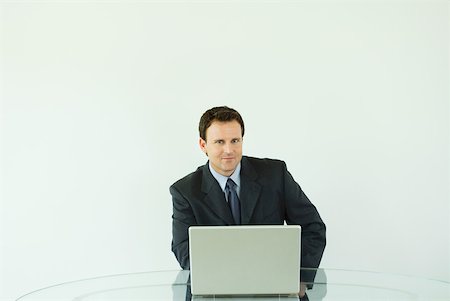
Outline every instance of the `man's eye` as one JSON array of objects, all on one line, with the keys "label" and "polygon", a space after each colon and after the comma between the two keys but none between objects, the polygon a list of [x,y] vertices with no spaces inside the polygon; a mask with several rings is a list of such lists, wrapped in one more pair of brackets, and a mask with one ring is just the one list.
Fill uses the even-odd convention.
[{"label": "man's eye", "polygon": [[217,144],[223,144],[223,141],[221,140],[216,141]]},{"label": "man's eye", "polygon": [[241,141],[238,139],[234,139],[233,138],[232,143],[238,143]]}]

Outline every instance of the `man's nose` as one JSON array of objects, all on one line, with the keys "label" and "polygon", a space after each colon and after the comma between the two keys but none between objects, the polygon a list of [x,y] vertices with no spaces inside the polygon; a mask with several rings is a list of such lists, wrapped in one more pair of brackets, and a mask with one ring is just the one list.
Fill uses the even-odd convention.
[{"label": "man's nose", "polygon": [[230,153],[232,148],[230,144],[229,143],[225,143],[224,146],[224,152],[226,153]]}]

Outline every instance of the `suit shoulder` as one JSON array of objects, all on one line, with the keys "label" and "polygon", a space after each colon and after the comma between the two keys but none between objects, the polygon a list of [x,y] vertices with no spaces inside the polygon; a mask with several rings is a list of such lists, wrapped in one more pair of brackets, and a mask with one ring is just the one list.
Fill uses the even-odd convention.
[{"label": "suit shoulder", "polygon": [[281,160],[275,159],[266,158],[244,157],[243,164],[243,168],[246,172],[251,175],[252,171],[257,173],[261,177],[267,177],[272,178],[277,176],[281,176],[287,169],[285,162]]},{"label": "suit shoulder", "polygon": [[249,161],[249,163],[256,167],[260,167],[258,166],[265,167],[271,167],[282,166],[286,166],[286,163],[283,161],[278,159],[266,158],[262,158],[250,157],[246,156],[245,158]]},{"label": "suit shoulder", "polygon": [[170,186],[170,190],[174,189],[181,190],[182,190],[193,185],[193,183],[201,183],[201,181],[203,173],[203,166],[199,166],[196,171],[193,172],[178,180]]}]

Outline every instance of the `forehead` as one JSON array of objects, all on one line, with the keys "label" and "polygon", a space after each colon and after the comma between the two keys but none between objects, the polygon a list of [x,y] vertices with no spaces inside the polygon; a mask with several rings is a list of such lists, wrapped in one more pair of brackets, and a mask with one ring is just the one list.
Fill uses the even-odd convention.
[{"label": "forehead", "polygon": [[231,121],[224,122],[218,121],[213,121],[206,131],[206,138],[209,139],[215,139],[238,138],[242,138],[242,133],[240,124],[235,120]]}]

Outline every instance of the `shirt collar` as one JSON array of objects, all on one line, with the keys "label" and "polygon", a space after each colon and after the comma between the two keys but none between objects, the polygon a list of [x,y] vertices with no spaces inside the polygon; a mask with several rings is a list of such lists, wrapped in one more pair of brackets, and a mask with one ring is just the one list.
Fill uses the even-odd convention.
[{"label": "shirt collar", "polygon": [[238,190],[240,187],[240,177],[241,163],[240,161],[232,175],[229,177],[224,176],[215,171],[213,167],[211,166],[211,162],[209,162],[209,169],[211,172],[213,176],[217,181],[221,187],[222,191],[225,191],[225,189],[228,178],[230,178],[236,183]]}]

